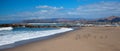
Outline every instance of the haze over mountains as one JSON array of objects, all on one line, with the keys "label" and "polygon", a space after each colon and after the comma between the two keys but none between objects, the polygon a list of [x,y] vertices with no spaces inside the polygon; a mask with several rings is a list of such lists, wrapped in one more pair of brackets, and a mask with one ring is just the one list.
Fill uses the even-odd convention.
[{"label": "haze over mountains", "polygon": [[47,23],[60,22],[86,22],[90,21],[95,22],[120,22],[120,17],[116,16],[112,16],[104,18],[90,20],[82,18],[57,18],[43,19],[36,19],[28,20],[24,20],[23,23]]},{"label": "haze over mountains", "polygon": [[23,23],[53,23],[66,22],[72,22],[70,23],[75,22],[83,22],[81,23],[88,22],[120,22],[120,17],[118,16],[110,16],[108,17],[95,19],[91,19],[79,18],[54,18],[40,19],[33,19],[19,20],[9,20],[1,21],[0,19],[0,24],[13,24],[18,23],[16,24]]}]

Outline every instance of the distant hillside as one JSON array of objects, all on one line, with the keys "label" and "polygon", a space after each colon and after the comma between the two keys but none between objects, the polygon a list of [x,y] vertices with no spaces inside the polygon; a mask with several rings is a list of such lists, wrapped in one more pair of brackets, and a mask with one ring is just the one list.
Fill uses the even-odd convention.
[{"label": "distant hillside", "polygon": [[120,17],[116,16],[111,16],[106,18],[95,20],[98,22],[120,22]]},{"label": "distant hillside", "polygon": [[[22,21],[25,23],[46,23],[59,22],[72,22],[76,21],[81,20],[81,18],[51,18],[49,19],[38,19],[26,20]],[[83,20],[84,19],[82,19],[82,20]]]},{"label": "distant hillside", "polygon": [[120,17],[116,16],[111,16],[109,17],[103,18],[95,20],[89,20],[81,18],[57,18],[43,19],[36,19],[28,20],[24,20],[23,23],[51,23],[56,22],[54,23],[61,22],[79,22],[83,23],[92,22],[120,22]]}]

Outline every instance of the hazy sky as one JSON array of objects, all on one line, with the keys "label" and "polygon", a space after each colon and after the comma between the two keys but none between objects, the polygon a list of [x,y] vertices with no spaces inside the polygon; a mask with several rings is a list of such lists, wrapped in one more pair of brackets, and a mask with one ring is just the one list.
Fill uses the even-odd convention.
[{"label": "hazy sky", "polygon": [[15,20],[30,19],[48,18],[72,18],[70,17],[76,18],[74,17],[79,18],[77,17],[84,18],[90,18],[88,19],[92,18],[90,19],[95,18],[100,18],[114,15],[116,16],[120,16],[120,0],[0,0],[0,20]]}]

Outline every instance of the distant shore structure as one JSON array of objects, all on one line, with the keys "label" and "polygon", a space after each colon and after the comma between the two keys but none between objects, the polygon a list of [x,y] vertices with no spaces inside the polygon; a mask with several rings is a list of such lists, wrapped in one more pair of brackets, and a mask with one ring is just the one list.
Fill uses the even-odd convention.
[{"label": "distant shore structure", "polygon": [[68,27],[66,28],[73,27],[79,27],[71,24],[67,24],[55,23],[28,23],[26,24],[1,24],[0,27],[22,27],[35,28],[55,28]]}]

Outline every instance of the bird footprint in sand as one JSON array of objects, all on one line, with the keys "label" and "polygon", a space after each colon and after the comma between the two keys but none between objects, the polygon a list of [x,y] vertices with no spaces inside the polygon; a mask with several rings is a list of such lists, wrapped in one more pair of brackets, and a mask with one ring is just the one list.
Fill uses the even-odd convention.
[{"label": "bird footprint in sand", "polygon": [[80,39],[80,35],[76,35],[75,39],[77,40]]}]

